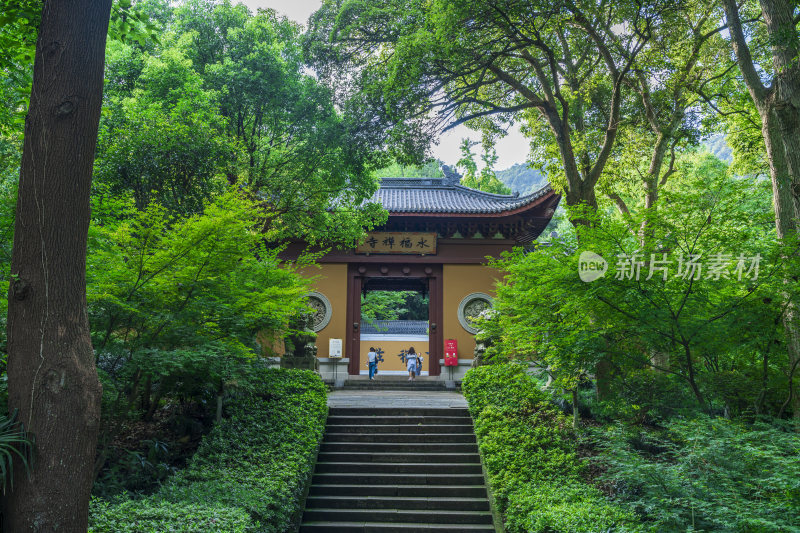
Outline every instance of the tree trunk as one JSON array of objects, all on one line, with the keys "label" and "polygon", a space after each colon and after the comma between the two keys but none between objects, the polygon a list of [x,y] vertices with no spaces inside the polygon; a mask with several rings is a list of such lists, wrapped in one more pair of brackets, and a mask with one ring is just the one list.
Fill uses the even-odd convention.
[{"label": "tree trunk", "polygon": [[[762,132],[769,162],[774,194],[773,198],[778,238],[798,238],[800,215],[800,62],[796,59],[800,53],[800,40],[796,28],[793,2],[789,0],[761,0],[760,4],[772,47],[772,55],[774,76],[770,87],[765,87],[753,62],[742,26],[735,0],[723,0],[723,5],[730,30],[732,46],[749,92],[762,120]],[[787,349],[790,368],[794,368],[800,359],[800,302],[787,295],[787,309],[783,319],[787,337]],[[795,419],[800,422],[800,395],[794,395],[793,407]],[[796,280],[787,279],[786,284],[796,283]]]},{"label": "tree trunk", "polygon": [[[774,96],[771,107],[778,125],[779,139],[773,138],[773,142],[782,142],[783,148],[785,171],[772,178],[780,180],[778,188],[780,194],[779,203],[782,211],[780,216],[776,216],[779,227],[784,226],[782,231],[791,231],[796,238],[800,228],[800,60],[800,39],[797,34],[794,11],[794,3],[789,0],[761,0],[761,6],[772,45],[774,74],[773,84]],[[784,319],[789,360],[789,366],[794,367],[800,358],[800,302],[792,298],[788,303]],[[793,399],[793,414],[796,421],[800,424],[800,394],[794,394]],[[794,283],[791,279],[785,283]]]},{"label": "tree trunk", "polygon": [[223,411],[223,404],[224,392],[222,389],[217,393],[216,400],[216,410],[215,423],[218,424],[222,421]]},{"label": "tree trunk", "polygon": [[7,532],[86,532],[99,419],[101,388],[97,376],[88,325],[85,290],[85,266],[89,212],[89,193],[102,97],[104,53],[112,0],[48,1],[44,3],[34,66],[33,84],[25,130],[11,267],[13,281],[9,292],[8,343],[9,409],[18,408],[25,428],[36,436],[36,459],[29,479],[20,464],[15,470],[14,488],[4,501]]},{"label": "tree trunk", "polygon": [[573,429],[578,429],[580,417],[579,412],[578,388],[576,384],[576,386],[571,392],[572,399]]}]

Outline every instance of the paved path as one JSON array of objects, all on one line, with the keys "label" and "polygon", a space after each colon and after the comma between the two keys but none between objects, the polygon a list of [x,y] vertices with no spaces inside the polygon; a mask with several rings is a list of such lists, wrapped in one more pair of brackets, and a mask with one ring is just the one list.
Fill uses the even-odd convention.
[{"label": "paved path", "polygon": [[467,408],[467,402],[461,393],[449,391],[418,391],[410,390],[406,391],[386,390],[334,390],[328,394],[328,407],[376,407],[385,408],[400,407],[459,408]]}]

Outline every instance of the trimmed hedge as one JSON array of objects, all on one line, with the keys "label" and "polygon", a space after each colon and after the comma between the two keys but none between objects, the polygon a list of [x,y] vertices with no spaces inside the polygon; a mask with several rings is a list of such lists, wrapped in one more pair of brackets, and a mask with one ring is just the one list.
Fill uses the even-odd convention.
[{"label": "trimmed hedge", "polygon": [[288,530],[298,516],[306,482],[313,469],[316,451],[323,435],[327,410],[325,385],[315,373],[301,370],[265,369],[258,372],[260,384],[254,393],[244,394],[230,402],[227,408],[229,415],[206,437],[188,466],[171,479],[155,494],[146,498],[113,503],[94,499],[90,511],[90,533],[207,532],[234,532],[281,533]]},{"label": "trimmed hedge", "polygon": [[586,465],[577,455],[575,440],[566,417],[550,404],[546,395],[520,365],[505,364],[478,367],[469,371],[463,380],[462,388],[475,424],[475,429],[493,493],[508,533],[612,531],[640,531],[634,514],[607,500],[601,491],[585,482],[580,476]]},{"label": "trimmed hedge", "polygon": [[243,509],[219,506],[202,506],[151,500],[130,500],[115,504],[96,499],[92,503],[89,531],[153,533],[158,532],[191,533],[206,531],[237,533],[244,533],[251,530],[253,522],[249,514]]}]

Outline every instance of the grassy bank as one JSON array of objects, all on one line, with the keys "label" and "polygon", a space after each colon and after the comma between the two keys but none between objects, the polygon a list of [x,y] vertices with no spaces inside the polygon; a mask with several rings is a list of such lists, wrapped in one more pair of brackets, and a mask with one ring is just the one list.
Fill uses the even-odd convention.
[{"label": "grassy bank", "polygon": [[511,364],[478,367],[471,370],[464,379],[462,389],[468,401],[480,447],[493,493],[507,532],[512,533],[611,531],[638,531],[639,527],[634,514],[609,501],[601,491],[585,481],[581,475],[587,465],[577,454],[576,440],[570,428],[570,421],[550,403],[548,397],[524,371],[522,366]]},{"label": "grassy bank", "polygon": [[217,531],[234,532],[282,533],[290,527],[298,512],[307,479],[313,468],[317,448],[323,434],[327,411],[325,386],[314,372],[290,370],[263,370],[258,377],[261,384],[254,392],[234,397],[226,407],[227,417],[207,436],[187,467],[172,478],[154,495],[137,500],[105,501],[96,499],[92,502],[89,531],[94,533],[201,532]]}]

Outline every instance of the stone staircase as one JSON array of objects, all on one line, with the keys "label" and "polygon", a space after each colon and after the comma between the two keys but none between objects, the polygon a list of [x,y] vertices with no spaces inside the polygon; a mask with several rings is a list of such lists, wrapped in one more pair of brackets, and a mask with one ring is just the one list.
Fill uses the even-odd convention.
[{"label": "stone staircase", "polygon": [[471,420],[465,408],[352,408],[332,407],[300,528],[300,533],[398,533],[423,532],[456,533],[469,532],[494,533],[494,527]]},{"label": "stone staircase", "polygon": [[410,382],[407,375],[387,375],[379,374],[374,380],[370,381],[367,376],[349,376],[344,382],[342,390],[409,390],[438,391],[447,390],[447,383],[438,377],[426,376],[420,376]]}]

